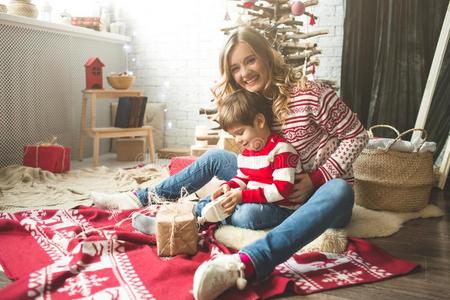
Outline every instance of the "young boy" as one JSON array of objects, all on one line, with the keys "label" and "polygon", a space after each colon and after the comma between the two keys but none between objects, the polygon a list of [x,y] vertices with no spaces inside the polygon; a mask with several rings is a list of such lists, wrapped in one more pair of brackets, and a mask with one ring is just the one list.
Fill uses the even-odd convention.
[{"label": "young boy", "polygon": [[[243,147],[243,151],[238,157],[237,162],[238,168],[236,176],[224,184],[212,194],[211,199],[208,197],[198,203],[195,209],[196,215],[202,217],[207,221],[219,221],[231,215],[226,222],[235,226],[253,229],[260,229],[276,226],[291,214],[299,205],[286,200],[293,190],[295,173],[298,168],[299,157],[295,149],[277,134],[271,131],[270,127],[272,122],[272,103],[261,95],[244,90],[239,90],[224,99],[219,106],[219,123],[224,130],[233,135],[237,143]],[[223,209],[219,210],[211,208],[212,212],[207,209],[214,206],[217,208],[219,204],[213,202],[222,195],[220,202]]]},{"label": "young boy", "polygon": [[[293,188],[296,170],[299,170],[299,157],[295,149],[277,134],[272,132],[270,128],[272,121],[272,103],[261,95],[244,90],[238,90],[225,98],[219,105],[219,122],[222,128],[235,137],[236,142],[243,147],[243,152],[238,157],[237,163],[238,167],[237,175],[214,192],[211,196],[200,201],[195,207],[195,214],[204,222],[217,222],[228,219],[224,222],[239,227],[253,229],[262,229],[276,226],[289,216],[300,205],[287,200]],[[120,208],[125,209],[142,207],[144,199],[139,199],[139,191],[130,193],[112,194],[92,193],[92,197],[96,206],[108,208]],[[133,227],[145,233],[155,233],[149,228],[154,228],[154,219],[137,213],[133,218]],[[221,196],[220,203],[214,201]]]}]

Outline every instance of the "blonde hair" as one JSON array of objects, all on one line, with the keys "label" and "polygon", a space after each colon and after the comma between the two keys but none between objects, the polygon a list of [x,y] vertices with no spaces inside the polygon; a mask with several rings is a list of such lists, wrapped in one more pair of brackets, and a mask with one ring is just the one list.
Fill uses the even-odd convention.
[{"label": "blonde hair", "polygon": [[218,120],[221,127],[226,131],[237,125],[242,125],[253,126],[256,116],[260,113],[265,117],[266,125],[270,128],[272,121],[272,109],[270,101],[260,94],[247,91],[248,90],[241,89],[230,94],[223,98],[218,107]]},{"label": "blonde hair", "polygon": [[265,65],[268,71],[268,80],[264,88],[260,93],[264,96],[272,101],[272,108],[274,116],[277,121],[284,122],[289,111],[288,104],[288,100],[290,96],[290,90],[294,85],[298,85],[303,89],[306,87],[301,82],[301,74],[294,73],[291,67],[285,63],[281,54],[272,48],[267,39],[255,30],[248,27],[241,27],[232,33],[224,46],[220,55],[220,70],[222,77],[220,83],[215,86],[212,90],[217,103],[220,103],[221,99],[237,90],[242,88],[235,81],[230,71],[229,60],[230,53],[239,42],[245,42],[255,53]]}]

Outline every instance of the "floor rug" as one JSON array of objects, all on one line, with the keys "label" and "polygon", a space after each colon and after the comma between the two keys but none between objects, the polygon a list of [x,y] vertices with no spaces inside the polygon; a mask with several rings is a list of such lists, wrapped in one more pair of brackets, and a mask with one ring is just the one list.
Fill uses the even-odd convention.
[{"label": "floor rug", "polygon": [[12,212],[24,210],[40,209],[44,208],[49,209],[67,209],[83,205],[91,205],[92,202],[89,197],[90,191],[107,192],[119,192],[128,191],[138,187],[145,187],[155,185],[169,174],[166,169],[149,164],[144,167],[126,170],[122,169],[111,169],[103,166],[101,167],[80,169],[60,174],[55,174],[38,168],[34,168],[23,166],[11,166],[0,168],[0,211],[5,211]]},{"label": "floor rug", "polygon": [[[101,299],[192,299],[192,281],[195,270],[203,262],[222,253],[230,253],[229,249],[214,239],[215,224],[201,232],[201,248],[194,257],[181,255],[171,258],[157,257],[154,236],[146,235],[133,231],[128,221],[118,226],[113,226],[130,215],[133,211],[111,211],[90,207],[82,207],[77,209],[61,210],[35,210],[12,213],[0,212],[0,263],[8,277],[16,280],[0,291],[0,299],[19,299],[39,297],[49,299],[67,299],[87,297]],[[273,273],[265,281],[249,284],[244,291],[230,290],[221,296],[222,299],[264,299],[287,292],[299,294],[308,294],[353,285],[377,281],[411,272],[417,265],[391,256],[367,241],[356,238],[350,238],[345,252],[339,254],[312,252],[292,256],[288,261],[276,267]],[[159,207],[151,206],[149,210],[155,214]]]},{"label": "floor rug", "polygon": [[[314,250],[339,253],[343,251],[346,247],[347,236],[365,238],[384,237],[389,236],[400,230],[403,223],[413,219],[422,218],[439,217],[444,215],[444,212],[437,206],[430,204],[423,209],[417,212],[399,213],[395,212],[370,210],[357,205],[354,206],[351,220],[347,227],[342,229],[329,229],[315,240],[306,246],[300,251],[309,251]],[[268,230],[253,230],[241,228],[229,225],[223,225],[215,232],[215,236],[220,242],[233,249],[240,249],[249,244],[265,236]]]}]

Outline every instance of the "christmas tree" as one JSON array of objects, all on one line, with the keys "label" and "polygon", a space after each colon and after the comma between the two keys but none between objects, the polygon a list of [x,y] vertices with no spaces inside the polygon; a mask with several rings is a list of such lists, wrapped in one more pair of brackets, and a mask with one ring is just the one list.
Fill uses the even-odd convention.
[{"label": "christmas tree", "polygon": [[300,71],[303,75],[314,74],[316,66],[320,63],[316,55],[322,53],[315,43],[306,41],[308,38],[328,34],[328,30],[320,30],[305,32],[303,22],[299,20],[299,16],[306,15],[309,19],[309,25],[313,26],[318,18],[312,14],[306,11],[307,8],[318,4],[319,0],[313,0],[304,2],[300,1],[277,0],[253,1],[244,0],[237,3],[236,6],[241,9],[241,16],[238,20],[238,24],[221,30],[226,34],[240,26],[247,26],[257,30],[266,37],[273,47],[279,51],[283,56],[286,62],[292,66],[294,70]]},{"label": "christmas tree", "polygon": [[[239,27],[244,26],[250,27],[260,32],[271,44],[273,48],[277,50],[283,55],[285,62],[291,65],[294,71],[298,71],[304,76],[309,76],[309,79],[313,79],[316,68],[319,64],[319,60],[317,56],[321,51],[314,42],[308,42],[307,39],[318,36],[328,34],[328,30],[309,30],[316,22],[318,17],[307,11],[308,7],[319,5],[319,0],[304,1],[274,0],[255,1],[257,0],[234,0],[236,6],[239,10],[239,15],[235,25],[221,29],[224,34],[228,34]],[[205,114],[209,120],[216,120],[217,114],[217,107],[210,108],[201,108],[198,113]],[[321,79],[320,81],[324,82],[337,89],[335,81]],[[299,17],[304,15],[307,16],[309,27],[301,21]],[[225,20],[230,20],[228,9],[225,15]]]}]

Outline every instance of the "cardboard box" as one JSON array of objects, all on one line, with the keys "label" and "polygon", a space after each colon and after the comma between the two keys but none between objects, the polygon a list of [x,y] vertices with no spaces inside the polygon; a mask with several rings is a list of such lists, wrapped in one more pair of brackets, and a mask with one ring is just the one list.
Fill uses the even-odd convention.
[{"label": "cardboard box", "polygon": [[145,160],[145,153],[146,155],[145,146],[145,138],[120,138],[115,141],[116,146],[117,160],[120,161],[141,161]]},{"label": "cardboard box", "polygon": [[192,211],[193,209],[193,203],[184,203],[173,203],[162,206],[156,215],[156,230],[157,250],[158,256],[173,256],[179,254],[183,254],[192,255],[196,254],[198,245],[198,229],[196,219]]},{"label": "cardboard box", "polygon": [[71,152],[71,148],[65,147],[61,145],[53,145],[28,145],[24,146],[23,165],[36,168],[40,168],[54,173],[60,173],[65,172],[70,170]]},{"label": "cardboard box", "polygon": [[242,151],[242,147],[238,144],[236,142],[234,138],[230,135],[222,135],[219,140],[217,144],[217,146],[220,150],[221,149],[229,151],[237,153],[235,154],[240,154]]},{"label": "cardboard box", "polygon": [[160,148],[158,151],[158,158],[163,159],[170,159],[173,157],[182,156],[186,156],[190,155],[190,149],[188,148]]},{"label": "cardboard box", "polygon": [[209,145],[205,147],[204,146],[200,146],[192,145],[190,149],[191,153],[190,152],[191,156],[200,156],[207,151],[212,149],[216,149],[218,147],[215,145]]}]

